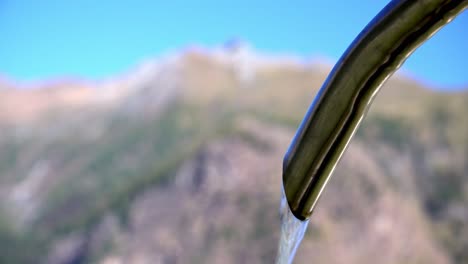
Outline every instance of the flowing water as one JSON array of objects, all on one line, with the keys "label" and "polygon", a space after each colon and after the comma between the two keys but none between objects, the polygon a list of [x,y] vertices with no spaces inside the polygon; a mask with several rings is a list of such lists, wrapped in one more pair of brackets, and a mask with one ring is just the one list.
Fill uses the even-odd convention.
[{"label": "flowing water", "polygon": [[290,264],[293,260],[297,249],[301,242],[303,238],[308,225],[309,220],[303,221],[298,220],[292,213],[289,208],[284,191],[282,193],[280,208],[281,228],[280,238],[276,262],[276,264]]}]

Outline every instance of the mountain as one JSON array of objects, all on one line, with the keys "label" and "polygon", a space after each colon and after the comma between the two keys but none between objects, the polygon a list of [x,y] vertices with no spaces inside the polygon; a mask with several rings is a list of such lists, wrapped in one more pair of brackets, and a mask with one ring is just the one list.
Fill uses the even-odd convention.
[{"label": "mountain", "polygon": [[[146,63],[122,75],[99,81],[64,80],[44,83],[39,88],[29,89],[1,81],[0,96],[0,263],[273,263],[279,236],[279,209],[282,158],[302,117],[331,68],[328,64],[284,56],[261,54],[243,43],[234,42],[224,47],[209,49],[195,47]],[[384,86],[331,180],[311,220],[310,226],[295,263],[463,263],[468,261],[468,121],[468,91],[446,92],[432,90],[406,76],[396,75]]]}]

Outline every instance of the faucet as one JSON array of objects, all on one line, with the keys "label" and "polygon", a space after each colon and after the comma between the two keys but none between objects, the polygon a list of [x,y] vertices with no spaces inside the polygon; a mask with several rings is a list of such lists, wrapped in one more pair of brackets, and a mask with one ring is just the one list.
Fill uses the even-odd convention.
[{"label": "faucet", "polygon": [[368,109],[383,83],[398,69],[414,50],[450,21],[468,7],[468,0],[394,0],[389,3],[364,29],[351,44],[334,67],[316,96],[295,135],[283,161],[283,186],[289,207],[294,216],[300,220],[307,220],[311,215],[319,198],[336,166],[354,134],[365,116]]}]

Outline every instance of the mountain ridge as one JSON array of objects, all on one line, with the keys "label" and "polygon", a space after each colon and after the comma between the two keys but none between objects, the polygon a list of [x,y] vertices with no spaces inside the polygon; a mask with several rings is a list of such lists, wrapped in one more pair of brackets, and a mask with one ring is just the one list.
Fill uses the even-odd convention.
[{"label": "mountain ridge", "polygon": [[[134,72],[86,87],[64,85],[64,89],[0,90],[0,124],[2,132],[0,138],[0,240],[0,263],[35,263],[40,255],[42,263],[271,263],[274,259],[279,228],[278,212],[281,177],[281,160],[294,132],[328,73],[310,64],[291,64],[242,68],[243,63],[226,63],[226,58],[216,59],[205,52],[189,50],[178,56],[169,56],[161,62],[148,62]],[[468,212],[463,205],[467,201],[468,127],[465,116],[468,111],[468,92],[442,92],[432,90],[403,76],[390,79],[382,89],[321,199],[297,259],[298,263],[316,262],[327,263],[358,262],[459,263],[467,260],[467,227],[459,222],[468,219]],[[31,255],[20,254],[29,250]]]}]

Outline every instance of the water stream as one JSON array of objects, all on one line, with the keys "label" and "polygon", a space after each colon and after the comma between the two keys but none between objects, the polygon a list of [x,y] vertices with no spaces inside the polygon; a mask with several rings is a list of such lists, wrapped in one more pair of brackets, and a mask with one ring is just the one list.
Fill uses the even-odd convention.
[{"label": "water stream", "polygon": [[284,191],[282,191],[282,194],[280,206],[281,231],[276,263],[277,264],[291,264],[294,258],[297,249],[301,242],[303,238],[309,222],[309,220],[303,221],[298,220],[292,213],[289,208]]}]

